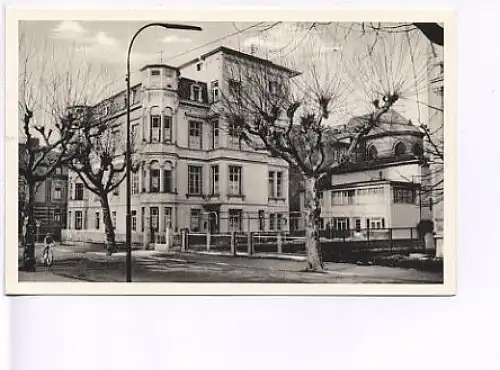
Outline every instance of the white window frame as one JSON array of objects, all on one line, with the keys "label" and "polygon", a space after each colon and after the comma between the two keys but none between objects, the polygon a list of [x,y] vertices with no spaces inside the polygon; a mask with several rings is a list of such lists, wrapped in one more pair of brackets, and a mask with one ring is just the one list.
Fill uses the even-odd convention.
[{"label": "white window frame", "polygon": [[241,166],[229,165],[229,195],[233,195],[238,196],[242,195],[242,168]]},{"label": "white window frame", "polygon": [[188,123],[188,146],[189,148],[198,149],[202,149],[203,145],[202,134],[203,136],[203,124],[201,121],[193,120],[189,120]]},{"label": "white window frame", "polygon": [[203,191],[203,167],[198,165],[188,165],[188,194],[193,195],[202,195]]}]

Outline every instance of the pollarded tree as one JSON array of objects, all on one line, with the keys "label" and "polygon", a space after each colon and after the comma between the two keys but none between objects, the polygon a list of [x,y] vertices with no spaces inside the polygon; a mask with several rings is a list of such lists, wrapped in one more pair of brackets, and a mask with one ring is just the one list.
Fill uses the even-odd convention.
[{"label": "pollarded tree", "polygon": [[[229,81],[227,86],[223,87],[221,103],[213,108],[226,120],[230,133],[237,131],[241,139],[256,149],[261,149],[285,161],[301,175],[304,186],[304,217],[306,234],[307,271],[320,271],[324,270],[319,233],[319,220],[321,211],[318,193],[319,182],[329,176],[353,159],[363,138],[378,124],[382,116],[414,88],[413,81],[407,81],[407,75],[390,68],[388,60],[394,58],[389,47],[401,49],[402,45],[391,40],[379,41],[375,46],[357,38],[358,48],[352,55],[352,60],[346,60],[344,55],[333,56],[329,53],[313,49],[306,59],[311,63],[302,63],[304,72],[300,76],[292,70],[278,67],[272,63],[258,62],[236,56],[228,57],[225,67],[225,81]],[[371,112],[365,116],[363,123],[348,133],[340,133],[330,126],[342,118],[344,102],[351,101],[355,83],[365,97],[365,107],[371,106]],[[340,155],[333,155],[332,150],[336,145],[345,147]],[[397,55],[404,59],[409,56],[399,49]],[[398,65],[400,61],[391,61],[390,65]],[[353,41],[345,38],[346,44]],[[396,70],[401,72],[401,66]]]},{"label": "pollarded tree", "polygon": [[[116,243],[115,226],[110,213],[109,194],[115,191],[122,183],[126,177],[126,141],[122,134],[123,128],[118,118],[109,118],[107,110],[107,106],[105,102],[93,107],[73,107],[73,111],[77,111],[78,127],[74,135],[78,137],[77,143],[67,149],[73,153],[73,158],[69,163],[69,167],[80,179],[83,183],[85,188],[98,197],[103,211],[103,219],[105,228],[107,252],[111,255],[116,249]],[[133,167],[133,171],[138,170]]]}]

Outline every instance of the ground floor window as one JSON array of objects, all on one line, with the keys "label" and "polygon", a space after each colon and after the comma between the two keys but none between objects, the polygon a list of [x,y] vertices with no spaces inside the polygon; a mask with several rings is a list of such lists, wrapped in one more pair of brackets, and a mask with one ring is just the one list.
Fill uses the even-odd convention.
[{"label": "ground floor window", "polygon": [[132,210],[131,213],[131,227],[132,231],[136,231],[137,227],[137,214],[136,210]]},{"label": "ground floor window", "polygon": [[349,219],[344,217],[342,218],[334,218],[333,221],[333,226],[335,230],[342,231],[349,230]]},{"label": "ground floor window", "polygon": [[54,212],[54,222],[59,224],[60,222],[61,224],[62,219],[61,214],[61,210],[59,209],[55,209]]},{"label": "ground floor window", "polygon": [[356,232],[360,232],[361,230],[361,220],[360,218],[356,218],[355,221],[355,230]]},{"label": "ground floor window", "polygon": [[83,227],[83,215],[82,211],[75,211],[75,229],[77,230],[81,230]]},{"label": "ground floor window", "polygon": [[164,210],[164,230],[166,233],[167,228],[170,229],[172,228],[172,208],[170,207],[165,207]]},{"label": "ground floor window", "polygon": [[67,225],[68,223],[68,229],[71,229],[72,228],[71,224],[72,226],[72,213],[70,210],[68,213]]},{"label": "ground floor window", "polygon": [[381,229],[385,228],[385,222],[384,218],[370,218],[372,219],[367,219],[367,222],[368,228],[373,229]]},{"label": "ground floor window", "polygon": [[199,209],[191,209],[190,214],[190,230],[195,232],[200,231],[200,220],[201,210]]},{"label": "ground floor window", "polygon": [[112,211],[112,216],[113,228],[116,229],[116,215],[117,217],[116,211]]},{"label": "ground floor window", "polygon": [[229,222],[230,230],[233,231],[241,231],[242,229],[242,210],[240,209],[230,209],[229,212]]},{"label": "ground floor window", "polygon": [[269,228],[271,231],[275,230],[276,226],[276,215],[274,214],[270,214],[269,217]]},{"label": "ground floor window", "polygon": [[96,212],[95,215],[95,229],[99,230],[100,228],[100,212]]},{"label": "ground floor window", "polygon": [[144,232],[145,216],[145,207],[142,207],[141,210],[141,232]]},{"label": "ground floor window", "polygon": [[159,208],[157,207],[152,207],[150,208],[151,224],[151,228],[154,230],[158,230],[159,226]]},{"label": "ground floor window", "polygon": [[277,214],[276,217],[277,230],[281,230],[283,226],[283,218],[282,214]]}]

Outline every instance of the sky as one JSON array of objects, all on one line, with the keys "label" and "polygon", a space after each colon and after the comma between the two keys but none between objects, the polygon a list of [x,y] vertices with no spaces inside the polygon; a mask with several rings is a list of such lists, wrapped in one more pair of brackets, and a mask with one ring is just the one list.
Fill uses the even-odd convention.
[{"label": "sky", "polygon": [[[301,87],[314,88],[311,84],[313,69],[326,90],[338,90],[339,96],[331,122],[344,124],[350,116],[367,113],[376,91],[386,85],[397,85],[397,79],[404,77],[408,93],[395,109],[414,122],[425,121],[425,107],[416,103],[415,99],[426,102],[425,87],[420,86],[426,63],[428,41],[417,31],[411,32],[411,39],[406,40],[402,34],[391,35],[386,42],[378,41],[374,44],[373,32],[367,36],[357,24],[341,23],[327,24],[297,23],[277,22],[205,22],[197,23],[203,30],[199,31],[167,30],[156,26],[143,31],[134,43],[131,60],[132,84],[137,78],[136,70],[149,63],[165,63],[176,66],[222,45],[250,53],[251,49],[258,55],[304,72],[300,79]],[[108,81],[106,93],[119,91],[125,88],[125,74],[126,52],[130,40],[135,32],[147,22],[117,21],[63,21],[20,21],[19,33],[39,62],[30,64],[36,74],[47,75],[40,71],[41,60],[47,60],[47,53],[51,55],[53,67],[60,70],[68,68],[68,61],[72,60],[70,68],[77,69],[84,65],[91,65],[97,70],[105,70]],[[360,59],[360,55],[365,55],[368,46],[380,51],[366,61]],[[412,94],[410,86],[414,86]]]}]

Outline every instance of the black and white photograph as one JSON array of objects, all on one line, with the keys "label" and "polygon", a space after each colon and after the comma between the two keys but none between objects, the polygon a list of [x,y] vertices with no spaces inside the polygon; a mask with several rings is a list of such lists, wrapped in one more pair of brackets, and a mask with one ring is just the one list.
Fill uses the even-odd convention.
[{"label": "black and white photograph", "polygon": [[106,12],[54,13],[50,16],[15,12],[8,23],[6,51],[10,88],[18,93],[8,97],[8,138],[17,140],[18,161],[12,144],[7,154],[9,187],[18,191],[7,198],[7,289],[11,293],[91,292],[139,294],[144,291],[158,293],[289,294],[428,293],[454,293],[454,173],[454,73],[454,69],[453,19],[448,12],[425,13],[429,18],[391,15],[375,21],[368,10],[347,18],[289,20],[284,16],[239,17],[223,16],[216,20],[157,14],[147,18],[106,19]]}]

